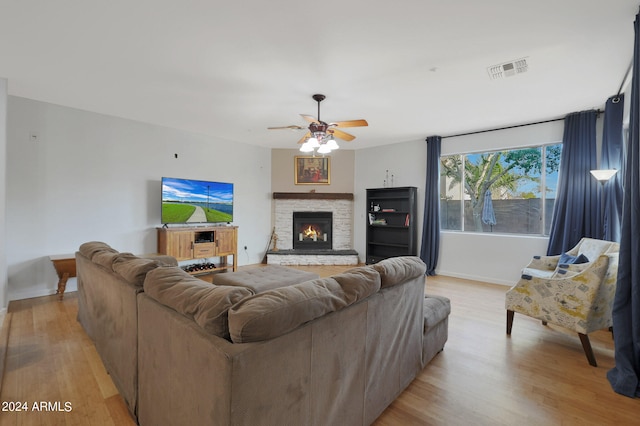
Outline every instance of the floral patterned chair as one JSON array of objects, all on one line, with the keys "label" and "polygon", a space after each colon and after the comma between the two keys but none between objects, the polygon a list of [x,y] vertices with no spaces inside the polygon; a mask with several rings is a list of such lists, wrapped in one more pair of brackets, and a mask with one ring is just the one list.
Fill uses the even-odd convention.
[{"label": "floral patterned chair", "polygon": [[612,318],[611,311],[614,297],[617,275],[619,243],[587,238],[583,238],[575,247],[563,255],[553,256],[537,256],[524,268],[521,280],[506,293],[505,305],[507,312],[507,335],[511,334],[515,312],[541,320],[543,324],[552,323],[568,329],[577,332],[590,365],[597,366],[588,336],[590,332],[612,327]]}]

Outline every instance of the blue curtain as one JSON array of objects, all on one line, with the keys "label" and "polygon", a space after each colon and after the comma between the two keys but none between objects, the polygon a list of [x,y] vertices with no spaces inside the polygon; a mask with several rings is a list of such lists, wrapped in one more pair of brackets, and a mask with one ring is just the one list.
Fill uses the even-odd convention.
[{"label": "blue curtain", "polygon": [[592,110],[569,114],[564,121],[563,145],[556,201],[554,207],[547,255],[557,255],[565,252],[576,245],[582,237],[601,238],[600,222],[600,205],[598,189],[599,183],[590,175],[590,170],[597,168],[596,159],[596,122],[597,114],[596,110]]},{"label": "blue curtain", "polygon": [[427,145],[427,169],[425,189],[425,203],[423,221],[423,230],[420,256],[427,266],[427,275],[436,275],[435,271],[437,264],[439,247],[440,231],[440,198],[439,193],[441,140],[441,136],[431,136],[426,139]]},{"label": "blue curtain", "polygon": [[617,95],[608,99],[605,107],[601,162],[600,169],[615,169],[619,171],[608,181],[602,186],[602,194],[604,198],[603,217],[603,230],[602,239],[609,241],[620,242],[623,193],[623,160],[624,156],[623,129],[624,95]]},{"label": "blue curtain", "polygon": [[624,179],[624,193],[619,261],[616,291],[613,306],[613,323],[615,355],[615,367],[608,372],[607,376],[614,391],[630,397],[640,396],[640,249],[640,98],[640,41],[639,26],[640,14],[638,14],[634,23],[635,33],[629,132]]}]

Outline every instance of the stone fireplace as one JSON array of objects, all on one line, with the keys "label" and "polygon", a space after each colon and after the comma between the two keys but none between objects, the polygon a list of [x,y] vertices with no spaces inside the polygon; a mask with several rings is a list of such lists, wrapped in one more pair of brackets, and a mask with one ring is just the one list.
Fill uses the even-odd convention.
[{"label": "stone fireplace", "polygon": [[[359,261],[357,252],[352,249],[353,239],[352,233],[353,225],[353,194],[347,193],[275,193],[273,194],[274,202],[274,230],[278,237],[277,243],[278,251],[269,250],[267,254],[267,264],[294,265],[356,265]],[[323,234],[318,236],[316,229],[316,238],[314,242],[312,232],[310,239],[304,235],[304,230],[297,228],[294,222],[294,214],[301,215],[300,221],[309,224],[309,215],[318,213],[323,217],[316,217],[314,223],[325,227],[319,231]],[[331,223],[329,228],[325,221],[327,217],[331,217]],[[323,241],[326,232],[327,242]],[[303,240],[300,244],[301,232]],[[316,221],[321,218],[321,222]]]}]

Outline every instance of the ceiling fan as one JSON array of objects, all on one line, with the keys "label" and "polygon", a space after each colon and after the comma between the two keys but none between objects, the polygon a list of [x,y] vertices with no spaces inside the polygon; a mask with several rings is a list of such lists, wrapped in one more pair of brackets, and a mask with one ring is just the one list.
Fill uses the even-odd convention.
[{"label": "ceiling fan", "polygon": [[308,130],[302,138],[297,142],[304,145],[299,149],[303,152],[313,152],[317,147],[318,153],[325,154],[339,147],[334,139],[337,138],[349,142],[356,138],[354,136],[337,128],[341,128],[350,127],[359,127],[368,126],[367,121],[363,119],[334,122],[328,123],[321,121],[320,112],[320,104],[326,97],[321,94],[315,94],[311,97],[318,103],[318,112],[317,119],[309,115],[301,114],[304,119],[310,123],[308,127],[296,125],[273,127],[267,129],[288,129],[299,130],[306,129]]}]

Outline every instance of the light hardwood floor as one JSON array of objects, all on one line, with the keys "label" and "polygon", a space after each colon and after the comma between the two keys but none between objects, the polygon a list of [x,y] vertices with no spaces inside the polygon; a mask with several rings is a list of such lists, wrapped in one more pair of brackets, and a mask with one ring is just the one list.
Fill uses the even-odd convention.
[{"label": "light hardwood floor", "polygon": [[[611,333],[596,332],[590,337],[599,366],[595,368],[588,365],[577,336],[553,326],[542,326],[540,322],[516,314],[512,336],[507,338],[505,331],[504,295],[506,287],[444,277],[429,277],[426,282],[426,292],[449,297],[452,303],[448,341],[445,347],[400,396],[375,422],[376,426],[403,425],[640,425],[640,399],[631,399],[614,393],[606,379],[606,372],[614,365]],[[54,296],[11,302],[5,324],[9,324],[7,357],[0,397],[2,403],[27,402],[29,412],[0,412],[0,425],[133,425],[122,400],[106,372],[90,340],[76,321],[77,298],[75,293],[67,293],[62,303]],[[322,276],[334,274],[347,267],[297,267],[317,272]],[[33,411],[33,405],[42,401],[61,411]],[[72,410],[65,412],[65,402],[69,402]]]}]

